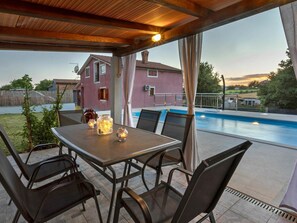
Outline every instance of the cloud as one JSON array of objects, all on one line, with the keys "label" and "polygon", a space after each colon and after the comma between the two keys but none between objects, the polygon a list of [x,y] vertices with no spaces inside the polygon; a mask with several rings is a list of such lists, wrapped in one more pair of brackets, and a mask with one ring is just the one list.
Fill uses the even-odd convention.
[{"label": "cloud", "polygon": [[252,81],[256,80],[257,81],[261,81],[266,80],[269,74],[267,73],[265,74],[255,74],[245,75],[241,77],[236,77],[226,78],[226,84],[229,85],[247,85]]}]

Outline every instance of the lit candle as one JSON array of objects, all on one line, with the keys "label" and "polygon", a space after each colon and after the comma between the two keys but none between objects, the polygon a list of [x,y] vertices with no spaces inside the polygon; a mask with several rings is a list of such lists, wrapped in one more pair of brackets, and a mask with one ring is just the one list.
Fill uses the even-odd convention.
[{"label": "lit candle", "polygon": [[95,120],[93,119],[89,119],[88,124],[89,128],[93,129],[95,125]]},{"label": "lit candle", "polygon": [[117,133],[118,141],[123,142],[125,142],[127,138],[128,134],[128,131],[125,129],[127,128],[121,127],[117,130]]}]

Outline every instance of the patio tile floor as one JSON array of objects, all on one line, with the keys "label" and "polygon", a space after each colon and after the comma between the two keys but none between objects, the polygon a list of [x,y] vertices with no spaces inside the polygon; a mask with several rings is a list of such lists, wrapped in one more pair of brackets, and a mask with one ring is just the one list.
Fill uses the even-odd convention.
[{"label": "patio tile floor", "polygon": [[[297,151],[277,146],[255,142],[245,156],[229,184],[232,188],[275,206],[277,207],[284,194],[297,156]],[[214,211],[215,217],[218,223],[231,223],[235,222],[244,223],[276,223],[297,222],[297,219],[291,220],[285,218],[263,207],[226,190],[220,200]],[[243,141],[243,139],[198,131],[200,155],[202,159],[206,158]],[[109,206],[109,202],[111,191],[111,183],[83,161],[79,159],[80,170],[85,174],[88,179],[92,181],[97,188],[102,191],[98,198],[104,222],[106,221]],[[86,210],[84,213],[80,205],[49,221],[54,223],[71,222],[83,223],[88,222],[99,222],[93,200],[91,199],[86,202]],[[16,208],[14,204],[7,206],[9,198],[1,184],[0,186],[0,222],[6,223],[12,221]],[[145,191],[140,176],[129,181],[129,186],[138,193]],[[32,160],[38,160],[58,153],[57,149],[39,151],[33,155]],[[186,179],[180,174],[175,174],[173,184],[182,191],[186,188]],[[122,208],[120,218],[122,223],[133,222],[127,213]],[[146,178],[152,187],[155,175],[153,171],[147,171]],[[166,181],[169,168],[165,168],[162,179]],[[9,157],[17,172],[19,171],[11,157]],[[118,170],[122,169],[121,164],[117,165]],[[18,222],[26,222],[22,217]],[[24,159],[26,154],[21,154]]]}]

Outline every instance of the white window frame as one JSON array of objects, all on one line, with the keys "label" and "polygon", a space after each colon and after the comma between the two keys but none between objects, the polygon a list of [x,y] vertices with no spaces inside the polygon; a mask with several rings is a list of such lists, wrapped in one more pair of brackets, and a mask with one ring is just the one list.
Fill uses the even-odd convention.
[{"label": "white window frame", "polygon": [[[156,94],[156,87],[154,86],[150,86],[149,89],[148,94],[149,96],[153,96]],[[154,89],[154,94],[152,95],[151,94],[151,89]]]},{"label": "white window frame", "polygon": [[[147,77],[152,78],[158,78],[158,70],[156,69],[147,69]],[[152,76],[148,73],[151,71],[156,71],[157,75],[156,76]]]},{"label": "white window frame", "polygon": [[[93,68],[95,69],[93,69],[94,83],[100,83],[100,63],[99,61],[95,61],[93,65]],[[97,77],[96,72],[97,70],[98,72],[98,81],[96,81],[96,75]],[[98,63],[99,65],[99,66],[97,65]],[[97,69],[98,66],[98,71]]]},{"label": "white window frame", "polygon": [[105,75],[106,73],[106,64],[104,63],[100,63],[99,68],[99,75]]},{"label": "white window frame", "polygon": [[[88,65],[85,69],[85,78],[90,78],[90,67]],[[87,73],[87,69],[88,71],[88,76]]]}]

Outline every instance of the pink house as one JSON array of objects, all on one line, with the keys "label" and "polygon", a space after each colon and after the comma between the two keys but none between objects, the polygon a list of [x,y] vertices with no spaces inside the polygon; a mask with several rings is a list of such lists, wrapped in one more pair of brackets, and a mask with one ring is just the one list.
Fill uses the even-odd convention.
[{"label": "pink house", "polygon": [[[180,68],[179,69],[155,62],[145,62],[137,60],[132,100],[132,107],[135,108],[151,107],[160,105],[164,105],[165,95],[166,93],[166,104],[176,104],[176,97],[181,95],[183,92],[183,80]],[[110,110],[110,91],[109,91],[111,72],[111,57],[91,54],[79,71],[78,73],[81,77],[81,81],[79,86],[80,92],[80,106],[84,108],[93,108],[99,111],[106,110]],[[181,104],[180,100],[178,103]]]}]

